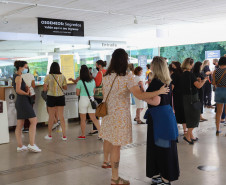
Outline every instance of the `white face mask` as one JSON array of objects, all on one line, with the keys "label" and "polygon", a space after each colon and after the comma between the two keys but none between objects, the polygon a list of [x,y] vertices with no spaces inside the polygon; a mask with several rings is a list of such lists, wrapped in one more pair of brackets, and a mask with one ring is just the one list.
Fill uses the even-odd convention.
[{"label": "white face mask", "polygon": [[25,68],[22,72],[22,74],[27,74],[28,73],[28,69]]}]

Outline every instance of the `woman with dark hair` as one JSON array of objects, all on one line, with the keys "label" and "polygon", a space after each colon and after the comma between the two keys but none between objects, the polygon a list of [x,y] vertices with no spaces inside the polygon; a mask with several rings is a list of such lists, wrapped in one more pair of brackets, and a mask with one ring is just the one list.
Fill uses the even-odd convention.
[{"label": "woman with dark hair", "polygon": [[183,100],[186,123],[188,130],[187,134],[185,135],[183,139],[190,144],[194,144],[195,141],[199,141],[198,140],[197,136],[196,139],[193,134],[193,132],[194,128],[198,127],[200,119],[201,108],[198,104],[197,102],[199,102],[198,91],[205,83],[208,78],[206,77],[204,80],[198,81],[196,77],[191,71],[193,67],[195,61],[191,58],[186,58],[182,64],[182,68],[183,72],[182,77],[182,87]]},{"label": "woman with dark hair", "polygon": [[[223,110],[224,104],[226,104],[226,57],[221,57],[218,64],[219,66],[219,68],[214,71],[213,76],[213,85],[217,86],[216,87],[215,96],[215,101],[217,105],[216,120],[216,134],[217,136],[221,133],[220,128],[220,123]],[[226,112],[226,109],[225,110]]]},{"label": "woman with dark hair", "polygon": [[183,101],[182,89],[182,87],[183,89],[181,80],[183,72],[184,71],[182,71],[180,62],[174,61],[172,63],[173,72],[171,75],[172,82],[173,98],[173,105],[177,122],[178,124],[182,124],[183,128],[184,135],[187,134],[186,120],[185,117]]},{"label": "woman with dark hair", "polygon": [[[90,99],[94,100],[95,84],[95,82],[91,76],[89,72],[89,70],[86,65],[82,65],[80,71],[80,79],[77,84],[76,89],[76,95],[79,96],[80,96],[79,103],[79,110],[81,122],[81,136],[78,137],[78,139],[86,139],[85,133],[86,125],[86,114],[88,113],[90,118],[93,122],[95,126],[97,129],[98,131],[100,128],[100,124],[98,120],[96,119],[95,114],[96,110],[92,108],[91,104]],[[87,87],[87,91],[86,89]],[[87,92],[88,90],[88,94]]]},{"label": "woman with dark hair", "polygon": [[112,168],[112,175],[111,184],[124,185],[129,185],[130,182],[119,177],[118,173],[120,156],[120,150],[122,146],[132,143],[132,124],[130,110],[130,93],[132,93],[136,98],[144,100],[151,98],[160,94],[168,94],[169,89],[164,86],[157,91],[153,92],[142,92],[137,84],[134,79],[133,75],[127,73],[128,65],[128,55],[124,49],[117,49],[113,52],[111,62],[105,75],[103,79],[103,100],[107,106],[107,110],[108,114],[103,118],[99,137],[104,138],[104,162],[101,168]]},{"label": "woman with dark hair", "polygon": [[[136,111],[136,116],[134,120],[135,121],[137,121],[137,124],[145,124],[145,123],[141,121],[140,116],[141,111],[145,108],[145,102],[135,97]],[[135,77],[135,81],[140,88],[140,89],[143,93],[145,91],[144,88],[143,78],[142,80],[141,76],[143,72],[143,71],[142,67],[138,66],[139,67],[136,67],[134,71]]]},{"label": "woman with dark hair", "polygon": [[211,86],[212,76],[213,72],[211,72],[209,67],[210,65],[210,61],[208,60],[204,60],[201,67],[201,70],[204,75],[209,77],[209,78],[206,82],[203,87],[204,97],[204,106],[208,108],[215,108],[211,105],[212,95],[212,84]]},{"label": "woman with dark hair", "polygon": [[[204,80],[204,76],[202,72],[201,74],[201,68],[202,64],[199,60],[198,62],[196,62],[193,69],[193,73],[196,77],[199,82],[203,80]],[[203,87],[202,87],[199,89],[198,90],[199,99],[202,105],[201,107],[200,122],[206,121],[208,120],[202,117],[203,111],[203,106],[204,106],[203,104],[204,100],[203,95],[204,97]]]},{"label": "woman with dark hair", "polygon": [[[21,152],[27,150],[34,152],[41,152],[41,148],[40,150],[39,147],[35,145],[35,138],[36,132],[37,118],[33,109],[30,99],[30,90],[26,85],[22,77],[21,76],[23,72],[27,66],[27,62],[25,61],[15,61],[14,65],[16,69],[17,72],[14,74],[13,79],[13,85],[17,95],[16,103],[15,104],[17,112],[17,124],[15,132],[17,141],[18,143],[17,152]],[[29,143],[28,147],[24,146],[22,142],[21,134],[25,119],[29,119],[30,123],[29,132]]]},{"label": "woman with dark hair", "polygon": [[[94,78],[96,85],[94,97],[98,104],[100,104],[103,100],[103,95],[102,91],[103,87],[102,82],[103,77],[106,72],[106,69],[103,68],[106,67],[107,62],[102,60],[98,60],[96,63],[96,68],[98,71],[98,72],[95,78]],[[93,132],[92,130],[89,134],[91,135],[96,134],[98,134],[98,131],[94,123],[93,125]]]},{"label": "woman with dark hair", "polygon": [[43,90],[48,92],[47,93],[47,104],[49,116],[48,127],[48,133],[45,137],[46,140],[51,140],[52,138],[52,129],[55,119],[56,112],[58,113],[58,117],[59,117],[62,130],[62,140],[65,141],[67,140],[66,134],[66,130],[64,114],[65,98],[63,90],[67,90],[67,82],[65,77],[60,71],[60,67],[58,63],[54,61],[51,65],[49,73],[46,77],[45,76]]}]

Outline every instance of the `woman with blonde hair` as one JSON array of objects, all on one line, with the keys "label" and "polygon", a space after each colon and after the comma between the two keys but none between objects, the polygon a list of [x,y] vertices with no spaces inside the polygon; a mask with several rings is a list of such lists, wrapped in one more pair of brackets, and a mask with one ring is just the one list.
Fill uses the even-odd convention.
[{"label": "woman with blonde hair", "polygon": [[201,109],[202,104],[199,100],[198,93],[198,89],[199,89],[204,85],[208,78],[207,76],[204,80],[201,80],[199,82],[195,75],[191,72],[192,69],[194,64],[194,60],[191,58],[186,58],[182,64],[183,75],[182,76],[183,92],[182,90],[183,97],[184,109],[186,122],[188,130],[187,134],[185,135],[183,139],[190,144],[194,144],[194,141],[198,141],[198,140],[197,136],[196,139],[192,133],[194,128],[198,127],[200,119]]},{"label": "woman with blonde hair", "polygon": [[128,55],[124,49],[117,49],[113,52],[111,61],[107,71],[103,79],[103,93],[104,97],[103,101],[107,103],[107,110],[108,114],[103,118],[99,137],[104,138],[104,162],[101,168],[112,168],[112,174],[111,185],[130,185],[130,182],[119,177],[118,170],[119,172],[120,151],[121,147],[126,145],[132,143],[132,125],[130,109],[130,93],[132,93],[136,98],[144,100],[152,98],[161,94],[168,94],[168,88],[164,87],[164,85],[155,91],[151,92],[142,92],[139,87],[135,80],[133,75],[127,73],[128,65]]},{"label": "woman with blonde hair", "polygon": [[207,80],[203,87],[204,95],[204,106],[208,108],[215,108],[211,105],[212,93],[212,84],[211,86],[212,79],[212,72],[210,71],[209,64],[210,66],[210,61],[208,60],[204,60],[202,64],[201,70],[204,75],[209,77],[209,80]]},{"label": "woman with blonde hair", "polygon": [[179,166],[176,140],[178,136],[178,132],[177,123],[172,107],[170,106],[172,99],[171,79],[167,64],[164,58],[155,56],[151,64],[151,69],[153,72],[152,80],[146,92],[153,92],[160,89],[164,84],[170,87],[170,93],[156,96],[145,101],[148,103],[148,109],[145,116],[147,119],[148,126],[147,139],[146,170],[146,176],[152,179],[152,183],[155,184],[168,185],[172,181],[178,180],[180,172],[179,171]]}]

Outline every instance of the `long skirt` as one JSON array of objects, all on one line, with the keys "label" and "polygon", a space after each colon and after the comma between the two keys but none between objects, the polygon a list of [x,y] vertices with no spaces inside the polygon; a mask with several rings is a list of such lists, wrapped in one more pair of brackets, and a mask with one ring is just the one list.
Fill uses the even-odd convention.
[{"label": "long skirt", "polygon": [[184,95],[183,98],[184,106],[185,116],[186,120],[187,128],[194,128],[199,126],[200,117],[201,111],[201,109],[195,109],[191,103],[192,102],[194,102],[199,101],[198,94],[198,93],[194,95]]},{"label": "long skirt", "polygon": [[177,145],[176,141],[171,141],[171,147],[169,148],[164,148],[156,146],[154,142],[154,135],[153,124],[151,116],[147,119],[148,126],[147,139],[147,145],[146,166],[146,176],[150,178],[154,177],[152,176],[160,175],[165,179],[172,181],[178,180],[180,174],[179,167]]}]

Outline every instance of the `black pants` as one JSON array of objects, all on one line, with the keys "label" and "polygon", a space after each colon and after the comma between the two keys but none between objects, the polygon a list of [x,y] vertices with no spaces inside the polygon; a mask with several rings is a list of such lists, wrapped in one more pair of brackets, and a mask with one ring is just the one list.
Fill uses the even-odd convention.
[{"label": "black pants", "polygon": [[[102,103],[103,99],[99,99],[95,98],[95,100],[96,100],[98,104]],[[93,130],[97,130],[96,126],[93,124]],[[98,120],[98,117],[97,118]]]},{"label": "black pants", "polygon": [[212,92],[212,88],[210,83],[208,82],[203,86],[204,96],[204,105],[207,106],[211,106]]}]

